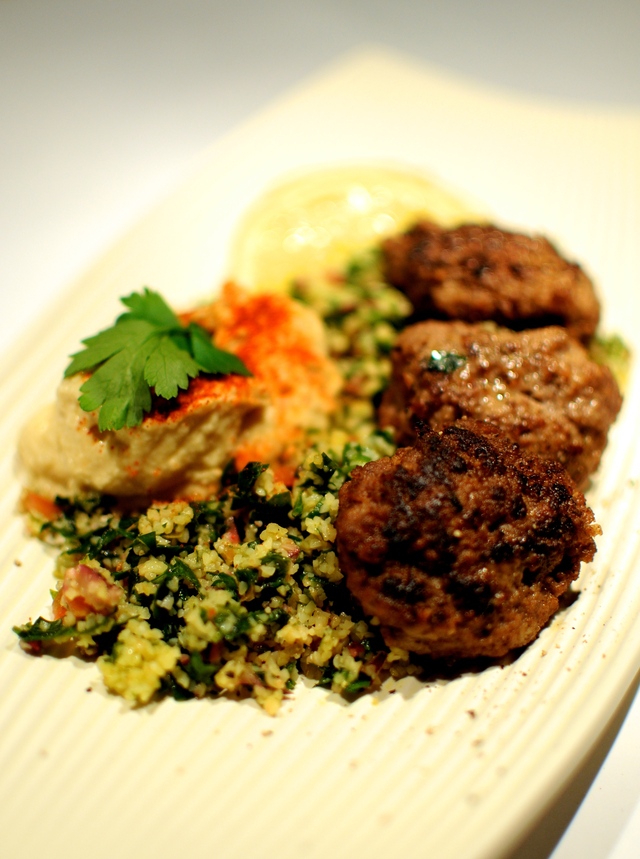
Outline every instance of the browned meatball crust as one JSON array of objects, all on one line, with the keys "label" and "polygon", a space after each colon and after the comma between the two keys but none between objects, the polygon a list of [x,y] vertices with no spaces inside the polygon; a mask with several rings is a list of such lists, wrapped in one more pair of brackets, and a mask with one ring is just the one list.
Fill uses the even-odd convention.
[{"label": "browned meatball crust", "polygon": [[584,488],[590,475],[597,468],[607,441],[607,433],[621,406],[621,396],[611,371],[590,359],[586,350],[563,329],[555,326],[518,332],[487,323],[427,321],[410,326],[400,334],[392,353],[392,376],[379,411],[380,426],[395,428],[399,445],[412,444],[417,420],[437,429],[464,417],[486,420],[496,425],[525,452],[563,463],[580,488]]},{"label": "browned meatball crust", "polygon": [[422,222],[404,234],[388,239],[383,246],[383,263],[387,280],[405,293],[414,307],[417,319],[435,318],[474,321],[491,320],[516,330],[551,325],[565,326],[577,339],[586,340],[595,332],[599,318],[599,304],[590,280],[578,265],[567,262],[545,238],[511,233],[489,225],[465,225],[448,231],[428,222]]},{"label": "browned meatball crust", "polygon": [[348,586],[367,614],[378,617],[386,644],[437,658],[499,657],[532,641],[559,606],[559,599],[579,573],[580,563],[592,560],[595,550],[594,535],[601,532],[583,498],[561,464],[525,456],[493,426],[468,420],[439,433],[427,430],[414,447],[401,449],[393,456],[357,468],[340,490],[337,529],[338,555]]}]

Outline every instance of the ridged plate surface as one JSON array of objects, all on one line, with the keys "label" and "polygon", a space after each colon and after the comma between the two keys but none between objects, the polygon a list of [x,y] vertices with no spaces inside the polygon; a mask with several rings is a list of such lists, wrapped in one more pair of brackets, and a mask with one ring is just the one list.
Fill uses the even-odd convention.
[{"label": "ridged plate surface", "polygon": [[67,292],[8,359],[0,391],[0,479],[0,841],[2,856],[124,857],[269,857],[419,857],[495,859],[511,848],[561,788],[593,744],[640,666],[640,473],[638,373],[632,374],[624,409],[612,433],[605,460],[588,498],[603,529],[596,561],[581,574],[578,598],[513,665],[424,686],[410,681],[395,694],[366,697],[349,706],[326,693],[301,686],[276,719],[249,703],[168,701],[135,712],[102,691],[96,666],[76,660],[32,659],[21,652],[10,628],[45,609],[53,561],[42,546],[25,538],[15,507],[19,489],[13,470],[18,429],[36,405],[51,397],[68,355],[82,337],[111,322],[118,310],[118,297],[146,284],[163,292],[178,307],[211,293],[222,277],[234,222],[265,186],[293,168],[359,160],[380,160],[417,166],[486,206],[500,222],[546,232],[595,276],[604,303],[604,328],[619,331],[638,353],[640,333],[640,116],[523,101],[438,76],[429,70],[373,50],[355,55],[311,80],[218,144],[204,159],[197,174],[118,243]]}]

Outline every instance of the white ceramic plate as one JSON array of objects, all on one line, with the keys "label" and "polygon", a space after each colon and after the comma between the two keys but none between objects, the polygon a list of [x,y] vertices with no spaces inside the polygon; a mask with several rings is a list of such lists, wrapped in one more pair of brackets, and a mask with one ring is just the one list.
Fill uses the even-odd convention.
[{"label": "white ceramic plate", "polygon": [[129,857],[336,857],[426,856],[495,859],[513,847],[561,788],[593,744],[640,665],[639,449],[636,441],[640,399],[635,372],[590,500],[604,531],[596,561],[582,572],[579,597],[512,666],[424,686],[410,681],[398,694],[364,698],[349,706],[322,691],[301,687],[275,720],[250,703],[168,701],[135,712],[102,691],[95,666],[75,660],[34,659],[20,652],[10,628],[45,609],[53,560],[37,542],[24,540],[22,523],[14,512],[19,489],[12,470],[17,429],[36,405],[51,396],[69,353],[77,348],[79,338],[111,322],[118,310],[117,297],[146,284],[162,291],[178,307],[210,292],[222,277],[233,224],[264,186],[293,168],[364,159],[416,165],[485,204],[499,221],[545,231],[588,268],[598,282],[605,307],[604,324],[640,349],[640,311],[636,279],[640,266],[640,119],[529,102],[470,87],[375,52],[356,55],[303,86],[215,147],[195,176],[106,254],[32,331],[0,389],[2,504],[0,596],[0,839],[4,856]]}]

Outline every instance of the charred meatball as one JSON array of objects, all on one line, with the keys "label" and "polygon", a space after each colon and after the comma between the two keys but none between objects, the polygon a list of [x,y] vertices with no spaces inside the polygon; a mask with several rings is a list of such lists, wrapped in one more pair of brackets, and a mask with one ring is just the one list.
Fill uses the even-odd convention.
[{"label": "charred meatball", "polygon": [[367,614],[378,617],[386,644],[437,658],[499,657],[532,641],[559,606],[559,598],[578,575],[581,562],[591,561],[595,552],[594,536],[600,531],[584,499],[561,464],[524,455],[493,426],[469,420],[439,432],[426,430],[414,447],[401,449],[393,456],[356,468],[351,479],[340,490],[336,527],[339,558],[348,586]]},{"label": "charred meatball", "polygon": [[381,426],[395,428],[399,445],[411,444],[416,434],[416,421],[438,429],[462,417],[486,420],[496,425],[525,452],[563,463],[580,488],[584,488],[591,473],[597,468],[607,440],[607,433],[621,406],[620,392],[610,370],[590,359],[585,349],[562,328],[554,327],[517,332],[488,323],[477,323],[428,321],[410,326],[400,334],[392,353],[392,376],[378,413]]},{"label": "charred meatball", "polygon": [[563,259],[546,239],[507,232],[490,225],[465,225],[448,231],[428,222],[422,222],[404,234],[387,240],[382,247],[386,280],[406,293],[415,310],[416,318],[459,319],[471,322],[489,320],[516,329],[556,325],[565,326],[577,339],[586,340],[595,332],[599,318],[599,304],[590,280],[579,266]]}]

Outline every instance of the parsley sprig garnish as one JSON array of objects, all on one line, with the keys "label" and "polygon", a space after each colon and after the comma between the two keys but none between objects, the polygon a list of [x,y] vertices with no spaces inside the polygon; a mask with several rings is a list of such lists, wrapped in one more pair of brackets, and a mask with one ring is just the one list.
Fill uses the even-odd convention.
[{"label": "parsley sprig garnish", "polygon": [[202,373],[252,375],[238,356],[214,347],[209,332],[192,322],[184,326],[161,296],[146,287],[142,293],[133,293],[120,300],[129,309],[120,316],[112,327],[82,341],[85,348],[71,356],[71,362],[65,372],[65,378],[83,371],[91,371],[91,375],[80,388],[79,404],[85,412],[99,409],[98,424],[100,431],[138,426],[152,406],[152,389],[157,396],[168,400],[176,398],[179,389],[186,390],[190,380]]}]

